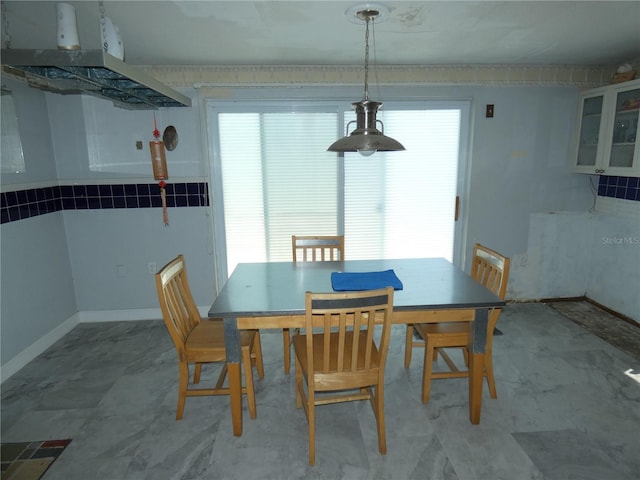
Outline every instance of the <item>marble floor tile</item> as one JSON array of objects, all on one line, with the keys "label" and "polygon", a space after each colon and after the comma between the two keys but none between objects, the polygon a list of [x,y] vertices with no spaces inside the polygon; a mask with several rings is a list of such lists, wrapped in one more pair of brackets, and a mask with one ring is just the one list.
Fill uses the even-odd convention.
[{"label": "marble floor tile", "polygon": [[[304,410],[295,408],[294,374],[284,375],[282,360],[282,337],[279,329],[261,332],[266,377],[256,382],[257,419],[251,420],[244,401],[244,434],[233,437],[228,397],[188,397],[183,421],[175,421],[178,373],[176,354],[162,321],[116,322],[82,324],[1,385],[2,441],[28,441],[71,437],[72,443],[44,476],[44,480],[102,480],[275,479],[512,480],[600,479],[631,480],[640,470],[640,360],[565,317],[560,310],[538,303],[508,305],[498,324],[503,335],[494,337],[494,365],[498,398],[492,400],[484,386],[481,425],[469,424],[467,379],[433,380],[430,402],[420,403],[423,349],[415,347],[410,369],[404,369],[404,326],[394,326],[385,377],[386,456],[378,452],[375,419],[368,401],[317,407],[316,466],[308,466],[308,429]],[[203,368],[203,384],[215,382],[218,371],[216,365]],[[589,324],[597,323],[599,312],[594,306],[571,309],[592,317]],[[461,361],[460,352],[452,351],[451,356]]]},{"label": "marble floor tile", "polygon": [[567,479],[596,480],[608,479],[623,480],[636,480],[640,471],[640,462],[628,462],[629,458],[622,458],[622,463],[620,453],[610,441],[580,430],[556,430],[522,433],[513,433],[514,438],[541,472],[545,480],[563,480]]}]

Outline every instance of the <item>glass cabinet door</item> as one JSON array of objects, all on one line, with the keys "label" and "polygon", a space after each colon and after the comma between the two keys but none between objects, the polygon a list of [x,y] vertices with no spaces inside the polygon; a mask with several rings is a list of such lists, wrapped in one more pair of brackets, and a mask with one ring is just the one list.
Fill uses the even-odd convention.
[{"label": "glass cabinet door", "polygon": [[588,97],[583,100],[580,131],[577,158],[577,166],[595,166],[596,165],[601,126],[604,94],[598,96]]},{"label": "glass cabinet door", "polygon": [[640,88],[637,89],[624,91],[618,93],[616,97],[615,108],[615,114],[613,122],[612,140],[609,161],[609,167],[633,168],[633,166],[639,127],[640,101]]}]

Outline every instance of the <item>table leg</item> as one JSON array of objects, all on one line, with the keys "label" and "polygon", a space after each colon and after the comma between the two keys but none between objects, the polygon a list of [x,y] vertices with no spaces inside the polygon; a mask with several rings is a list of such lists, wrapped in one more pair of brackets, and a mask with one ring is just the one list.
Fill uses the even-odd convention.
[{"label": "table leg", "polygon": [[480,422],[482,400],[483,378],[484,360],[485,354],[470,353],[469,362],[469,408],[470,422],[475,425],[479,424]]},{"label": "table leg", "polygon": [[242,388],[241,365],[241,355],[240,338],[235,318],[224,318],[224,330],[227,365],[227,374],[230,392],[230,401],[233,431],[234,436],[242,436]]},{"label": "table leg", "polygon": [[488,316],[488,309],[477,309],[475,313],[475,320],[470,323],[470,340],[469,349],[470,353],[469,364],[469,408],[470,422],[475,425],[480,423],[485,356],[487,336]]}]

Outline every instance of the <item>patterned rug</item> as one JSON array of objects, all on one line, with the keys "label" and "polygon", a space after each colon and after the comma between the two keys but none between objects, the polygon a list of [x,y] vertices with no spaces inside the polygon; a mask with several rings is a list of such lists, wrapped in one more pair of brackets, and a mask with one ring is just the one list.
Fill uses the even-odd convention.
[{"label": "patterned rug", "polygon": [[6,443],[1,444],[1,468],[0,479],[5,480],[39,480],[58,457],[70,443],[72,439],[65,439],[61,440],[53,440],[32,442]]}]

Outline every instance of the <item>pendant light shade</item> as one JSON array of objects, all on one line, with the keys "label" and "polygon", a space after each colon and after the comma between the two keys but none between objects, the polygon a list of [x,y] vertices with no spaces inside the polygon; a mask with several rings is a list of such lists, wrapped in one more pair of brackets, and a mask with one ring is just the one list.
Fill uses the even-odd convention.
[{"label": "pendant light shade", "polygon": [[[376,119],[378,108],[382,106],[381,102],[370,100],[368,93],[368,69],[369,47],[369,22],[374,20],[381,12],[369,6],[363,10],[359,10],[356,14],[358,18],[366,23],[365,38],[365,73],[364,96],[362,101],[351,103],[356,113],[356,128],[349,134],[349,127],[355,122],[351,121],[347,125],[347,136],[334,142],[327,151],[340,152],[358,152],[365,156],[371,155],[377,151],[400,151],[405,150],[404,146],[396,140],[385,135],[383,131],[384,127],[382,121]],[[377,129],[379,123],[382,130]]]},{"label": "pendant light shade", "polygon": [[[376,116],[378,107],[383,103],[369,100],[351,103],[356,112],[356,128],[347,136],[334,142],[328,149],[329,151],[340,152],[359,152],[366,156],[370,155],[378,151],[398,151],[405,150],[404,146],[396,140],[383,134],[384,133],[376,128]],[[349,122],[347,126],[347,130],[353,122]]]}]

